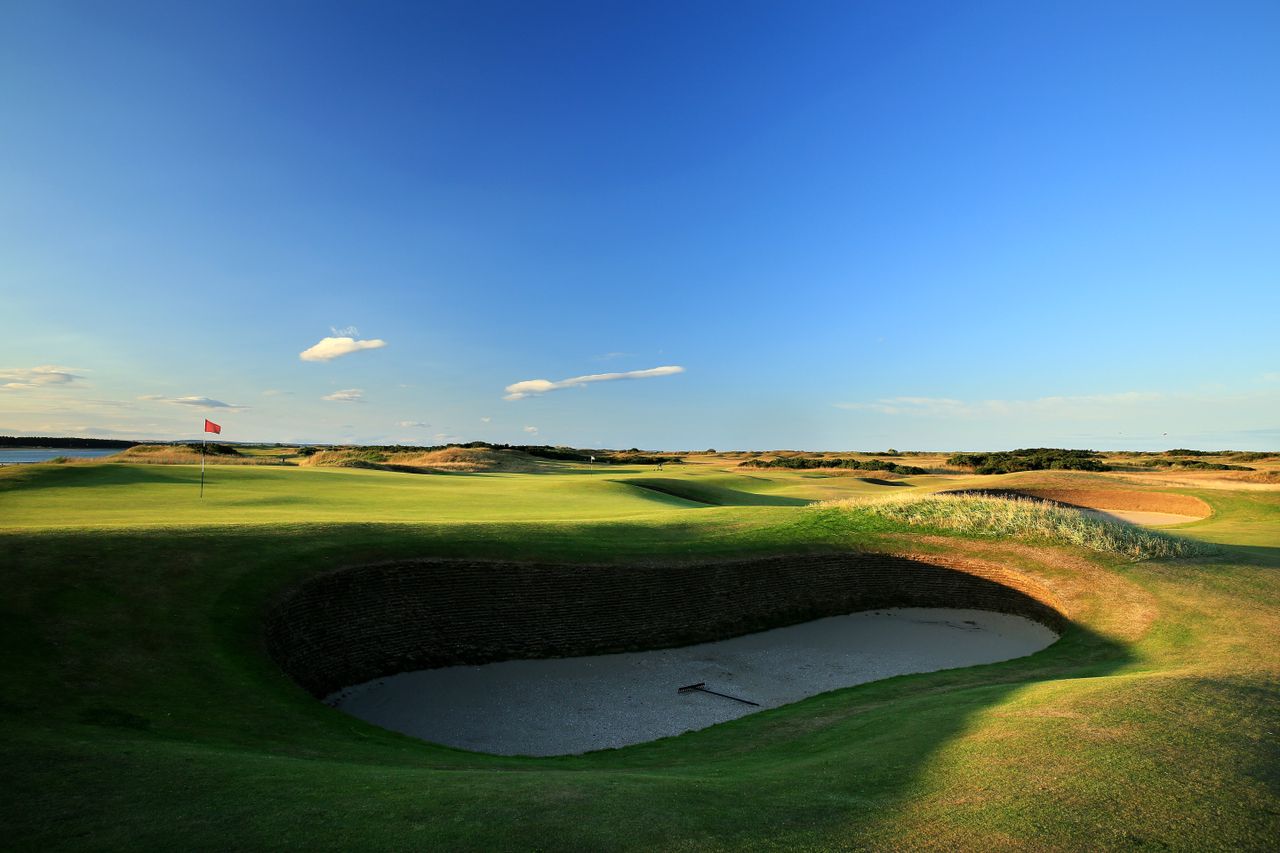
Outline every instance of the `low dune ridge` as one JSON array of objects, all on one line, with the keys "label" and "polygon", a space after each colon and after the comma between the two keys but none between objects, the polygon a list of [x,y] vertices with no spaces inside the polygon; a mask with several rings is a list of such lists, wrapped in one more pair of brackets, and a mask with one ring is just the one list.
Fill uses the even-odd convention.
[{"label": "low dune ridge", "polygon": [[364,468],[412,473],[472,473],[495,472],[526,473],[538,470],[549,464],[518,451],[476,447],[461,447],[456,446],[428,451],[383,452],[360,448],[319,451],[300,463],[307,466]]},{"label": "low dune ridge", "polygon": [[[201,464],[202,450],[198,443],[167,445],[135,445],[109,457],[105,461],[126,463],[157,464]],[[245,456],[230,445],[211,443],[203,448],[203,460],[210,464],[229,465],[285,465],[283,458],[276,456]]]},{"label": "low dune ridge", "polygon": [[540,466],[538,461],[523,453],[485,448],[449,447],[444,449],[420,453],[393,454],[392,461],[399,464],[448,471],[478,472],[485,471],[531,471]]}]

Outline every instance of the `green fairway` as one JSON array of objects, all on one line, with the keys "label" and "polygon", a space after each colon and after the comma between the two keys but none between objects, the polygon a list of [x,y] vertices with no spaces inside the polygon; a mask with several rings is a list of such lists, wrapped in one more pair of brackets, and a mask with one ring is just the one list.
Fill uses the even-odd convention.
[{"label": "green fairway", "polygon": [[[3,556],[4,695],[0,700],[7,791],[1,808],[8,844],[19,848],[574,849],[904,848],[969,849],[1268,849],[1280,828],[1280,491],[1194,490],[1216,513],[1177,532],[1220,546],[1209,557],[1136,563],[1058,544],[914,530],[883,518],[806,506],[833,497],[956,488],[957,479],[918,477],[899,487],[793,472],[741,475],[707,465],[670,469],[560,466],[548,473],[420,475],[350,469],[211,466],[203,502],[197,498],[198,467],[77,464],[0,469],[0,552]],[[1072,603],[1074,623],[1059,642],[1032,657],[987,666],[901,677],[826,694],[686,735],[622,749],[558,758],[502,758],[444,748],[384,731],[325,707],[283,676],[264,651],[262,617],[268,601],[304,578],[342,566],[396,559],[450,556],[617,564],[850,549],[954,554],[1000,562],[1051,585]],[[1032,477],[987,478],[1018,486]]]},{"label": "green fairway", "polygon": [[56,468],[10,468],[0,473],[0,493],[5,499],[4,527],[265,524],[360,521],[413,523],[443,521],[459,522],[500,520],[603,519],[647,514],[689,505],[677,496],[626,485],[627,477],[647,469],[578,470],[565,466],[565,473],[530,475],[495,473],[427,475],[343,468],[264,468],[245,466],[209,466],[203,500],[199,498],[199,467],[176,465],[75,465]]}]

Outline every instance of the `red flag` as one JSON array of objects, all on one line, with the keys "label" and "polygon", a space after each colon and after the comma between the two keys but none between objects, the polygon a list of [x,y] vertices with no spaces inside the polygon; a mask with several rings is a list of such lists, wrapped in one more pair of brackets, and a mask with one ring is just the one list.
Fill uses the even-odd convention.
[{"label": "red flag", "polygon": [[207,419],[204,421],[204,431],[207,433],[211,433],[220,434],[221,430],[221,426]]}]

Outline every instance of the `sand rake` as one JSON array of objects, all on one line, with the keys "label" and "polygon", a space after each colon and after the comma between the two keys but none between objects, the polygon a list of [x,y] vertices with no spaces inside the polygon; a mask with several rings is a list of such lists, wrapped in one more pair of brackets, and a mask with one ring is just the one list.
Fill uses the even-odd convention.
[{"label": "sand rake", "polygon": [[751,706],[760,707],[759,703],[738,697],[708,689],[705,682],[698,683],[684,686],[678,688],[677,693],[682,694],[697,691],[733,700]]}]

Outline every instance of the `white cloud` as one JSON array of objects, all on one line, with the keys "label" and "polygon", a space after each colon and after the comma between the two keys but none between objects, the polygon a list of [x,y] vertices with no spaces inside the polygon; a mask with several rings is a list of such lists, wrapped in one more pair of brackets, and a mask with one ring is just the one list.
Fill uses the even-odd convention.
[{"label": "white cloud", "polygon": [[358,403],[364,402],[364,393],[363,389],[343,389],[324,396],[321,399],[328,401]]},{"label": "white cloud", "polygon": [[429,423],[417,421],[406,421],[399,421],[398,426],[405,428],[428,428],[431,426]]},{"label": "white cloud", "polygon": [[306,361],[328,361],[341,356],[364,350],[381,348],[386,346],[386,342],[380,339],[360,340],[347,336],[322,338],[318,343],[300,353],[300,359]]},{"label": "white cloud", "polygon": [[261,392],[262,396],[272,397],[279,396],[292,396],[295,392],[277,389],[268,389]]},{"label": "white cloud", "polygon": [[22,390],[42,387],[71,385],[84,378],[73,372],[72,368],[59,367],[51,365],[45,365],[32,368],[0,368],[0,390]]},{"label": "white cloud", "polygon": [[483,423],[490,423],[492,419],[492,418],[487,416],[485,417],[481,417],[480,420]]},{"label": "white cloud", "polygon": [[203,396],[193,396],[171,397],[163,395],[143,395],[136,399],[147,401],[155,401],[206,409],[224,409],[238,411],[242,411],[248,407],[237,404],[230,403]]},{"label": "white cloud", "polygon": [[536,426],[526,426],[522,428],[524,432],[531,435],[537,435],[539,431]]},{"label": "white cloud", "polygon": [[662,366],[643,370],[585,375],[557,381],[542,379],[525,380],[506,386],[505,400],[518,400],[526,397],[539,395],[566,388],[582,387],[590,383],[612,381],[650,378],[673,375],[683,373],[685,369],[680,366]]}]

